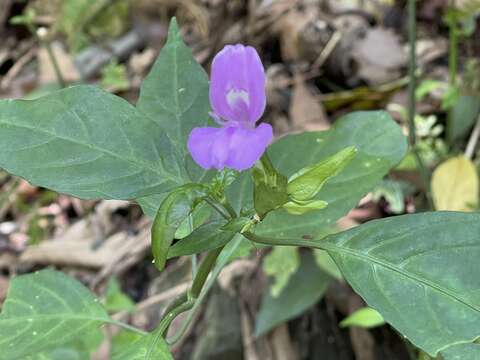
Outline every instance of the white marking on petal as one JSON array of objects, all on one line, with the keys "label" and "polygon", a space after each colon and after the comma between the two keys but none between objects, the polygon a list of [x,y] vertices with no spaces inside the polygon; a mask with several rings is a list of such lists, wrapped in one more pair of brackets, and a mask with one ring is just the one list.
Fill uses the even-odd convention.
[{"label": "white marking on petal", "polygon": [[240,101],[244,103],[245,105],[249,106],[250,104],[249,94],[246,90],[231,89],[227,94],[227,102],[231,107],[235,107],[238,106],[238,102]]}]

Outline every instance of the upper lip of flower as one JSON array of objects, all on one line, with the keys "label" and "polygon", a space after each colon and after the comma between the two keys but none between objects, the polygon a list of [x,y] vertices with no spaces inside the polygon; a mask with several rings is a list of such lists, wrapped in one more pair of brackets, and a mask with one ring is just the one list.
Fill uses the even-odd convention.
[{"label": "upper lip of flower", "polygon": [[211,117],[221,128],[206,127],[193,129],[188,140],[188,148],[194,160],[202,167],[207,169],[212,167],[220,169],[226,166],[240,171],[250,167],[260,158],[273,137],[273,130],[269,124],[262,124],[256,127],[256,123],[263,114],[266,106],[265,83],[265,75],[262,63],[255,49],[249,46],[237,45],[228,45],[215,56],[212,65],[211,78],[209,95],[212,108]]}]

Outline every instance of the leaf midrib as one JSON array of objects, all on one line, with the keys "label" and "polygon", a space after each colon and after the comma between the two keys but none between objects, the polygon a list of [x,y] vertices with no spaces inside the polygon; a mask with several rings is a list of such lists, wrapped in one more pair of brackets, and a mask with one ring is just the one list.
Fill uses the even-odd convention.
[{"label": "leaf midrib", "polygon": [[[324,250],[347,254],[355,258],[364,260],[370,263],[373,263],[380,266],[395,272],[408,278],[431,288],[443,294],[475,311],[480,313],[480,308],[459,297],[452,291],[429,280],[418,276],[412,273],[380,259],[348,248],[337,246],[331,243],[322,242],[319,246]],[[310,246],[314,244],[310,244]]]},{"label": "leaf midrib", "polygon": [[53,133],[41,128],[34,127],[23,124],[17,124],[4,121],[0,121],[0,125],[4,125],[13,127],[22,128],[35,132],[41,133],[49,136],[89,148],[89,149],[100,152],[106,154],[123,161],[129,162],[135,165],[135,166],[149,170],[160,176],[164,177],[168,174],[168,178],[175,183],[179,182],[177,178],[172,176],[167,170],[163,173],[158,169],[150,166],[150,164],[140,161],[134,158],[127,157],[123,157],[115,153],[104,148],[98,147],[91,144],[82,142],[75,139]]},{"label": "leaf midrib", "polygon": [[273,241],[265,237],[263,242],[261,237],[257,237],[256,241],[270,245],[297,246],[301,246],[325,250],[330,253],[331,252],[343,253],[364,261],[375,264],[390,270],[410,279],[411,280],[429,287],[438,292],[462,304],[476,312],[480,313],[480,308],[457,296],[454,292],[427,279],[423,278],[383,260],[361,252],[353,250],[349,248],[335,245],[327,240],[331,236],[335,237],[334,234],[323,239],[315,241],[298,239],[277,239]]}]

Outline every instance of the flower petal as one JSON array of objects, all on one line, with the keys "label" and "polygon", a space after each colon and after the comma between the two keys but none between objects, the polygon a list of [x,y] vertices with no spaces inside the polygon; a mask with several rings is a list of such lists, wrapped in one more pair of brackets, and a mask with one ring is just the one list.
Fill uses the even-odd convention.
[{"label": "flower petal", "polygon": [[212,150],[215,140],[218,136],[218,135],[222,130],[222,128],[204,127],[194,128],[191,132],[188,139],[187,143],[187,147],[192,157],[196,163],[204,169],[208,169],[214,167],[212,157]]},{"label": "flower petal", "polygon": [[273,130],[270,124],[262,123],[256,129],[238,128],[234,128],[235,130],[229,140],[229,156],[225,163],[227,167],[240,171],[247,169],[253,166],[258,159],[262,156],[266,149],[273,139]]},{"label": "flower petal", "polygon": [[249,46],[246,46],[240,45],[228,45],[216,55],[212,62],[210,92],[210,102],[215,113],[226,120],[236,122],[242,122],[246,121],[254,123],[261,117],[265,109],[266,102],[265,85],[265,75],[263,66],[258,54],[254,48]]},{"label": "flower petal", "polygon": [[188,149],[194,160],[198,165],[205,169],[215,168],[220,170],[227,167],[240,171],[247,169],[253,166],[256,161],[260,159],[273,137],[273,128],[268,124],[263,123],[255,129],[251,129],[240,127],[234,127],[214,128],[210,127],[194,128],[190,134],[187,145]]}]

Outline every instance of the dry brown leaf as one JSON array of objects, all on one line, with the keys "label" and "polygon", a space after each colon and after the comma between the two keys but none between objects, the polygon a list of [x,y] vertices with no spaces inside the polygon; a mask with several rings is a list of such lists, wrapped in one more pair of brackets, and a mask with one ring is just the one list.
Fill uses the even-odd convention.
[{"label": "dry brown leaf", "polygon": [[330,125],[327,119],[324,109],[321,103],[315,98],[307,87],[301,76],[297,74],[295,80],[291,102],[289,112],[294,131],[317,131],[329,129]]},{"label": "dry brown leaf", "polygon": [[124,207],[128,203],[123,201],[102,201],[96,208],[96,212],[86,218],[81,220],[74,224],[61,235],[51,240],[44,241],[38,245],[29,247],[21,254],[20,261],[26,263],[30,263],[52,265],[67,265],[94,268],[101,268],[109,264],[112,258],[124,253],[137,243],[137,237],[125,232],[119,232],[107,238],[103,242],[104,237],[112,231],[113,224],[111,223],[110,214],[120,207]]}]

